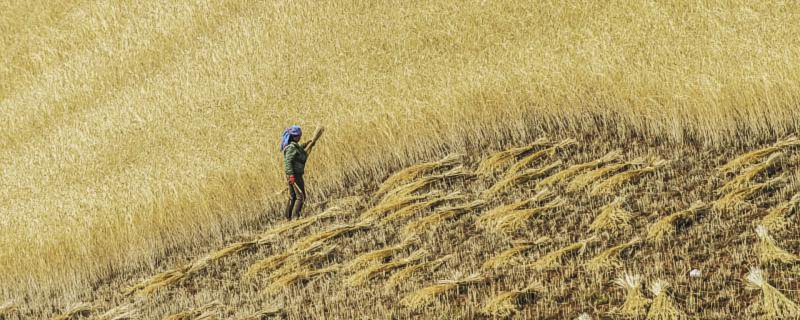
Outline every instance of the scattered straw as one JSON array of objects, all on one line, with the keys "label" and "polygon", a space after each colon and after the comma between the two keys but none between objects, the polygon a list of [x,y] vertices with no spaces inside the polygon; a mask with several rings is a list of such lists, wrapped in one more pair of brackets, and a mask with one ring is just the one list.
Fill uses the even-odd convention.
[{"label": "scattered straw", "polygon": [[437,190],[434,190],[425,194],[417,195],[409,195],[401,197],[395,197],[388,199],[382,201],[373,207],[362,213],[360,217],[364,221],[376,218],[396,209],[402,208],[418,201],[425,200],[431,197],[438,196],[441,192]]},{"label": "scattered straw", "polygon": [[513,262],[514,258],[523,253],[533,248],[537,245],[545,242],[550,239],[547,237],[542,237],[533,242],[520,242],[516,243],[510,248],[503,251],[497,255],[489,259],[483,263],[482,268],[485,269],[497,269],[508,265]]},{"label": "scattered straw", "polygon": [[414,252],[406,258],[392,261],[387,263],[383,263],[373,264],[357,272],[344,281],[346,284],[352,286],[360,285],[382,274],[384,274],[393,270],[405,267],[422,259],[429,254],[424,250],[420,250]]},{"label": "scattered straw", "polygon": [[785,183],[787,180],[785,176],[779,176],[765,182],[741,188],[726,194],[714,202],[714,208],[721,210],[734,207],[749,199],[752,196],[762,191],[776,186]]},{"label": "scattered straw", "polygon": [[727,193],[745,187],[747,183],[748,183],[757,176],[773,167],[784,155],[782,152],[776,152],[770,156],[767,160],[761,163],[753,165],[745,170],[740,174],[732,179],[716,191],[720,194]]},{"label": "scattered straw", "polygon": [[605,269],[620,268],[622,265],[618,258],[618,254],[624,250],[640,243],[641,239],[639,237],[635,237],[629,241],[607,249],[586,262],[585,266],[588,271],[599,272]]},{"label": "scattered straw", "polygon": [[783,140],[776,143],[769,147],[749,152],[732,160],[718,169],[720,172],[729,172],[740,168],[775,153],[794,146],[800,146],[800,139],[798,139],[794,136],[790,136]]},{"label": "scattered straw", "polygon": [[630,226],[629,222],[630,222],[632,214],[622,208],[622,204],[625,202],[625,198],[617,198],[615,201],[603,207],[599,215],[592,222],[589,227],[591,231],[596,232],[606,230],[622,229]]},{"label": "scattered straw", "polygon": [[549,199],[555,196],[548,188],[544,188],[531,198],[522,200],[509,204],[496,207],[482,214],[477,218],[476,223],[478,226],[487,227],[499,218],[509,213],[529,205],[533,203]]},{"label": "scattered straw", "polygon": [[273,255],[264,259],[257,261],[250,266],[243,276],[246,278],[250,278],[263,271],[276,269],[280,267],[284,264],[289,260],[293,253],[289,252]]},{"label": "scattered straw", "polygon": [[198,308],[191,310],[168,316],[163,320],[188,320],[211,319],[218,319],[220,315],[220,310],[221,304],[217,301],[212,301],[212,302]]},{"label": "scattered straw", "polygon": [[499,217],[493,222],[488,223],[489,230],[490,229],[497,232],[509,233],[523,228],[531,218],[537,215],[563,206],[566,202],[560,198],[556,198],[548,203],[539,207],[511,211]]},{"label": "scattered straw", "polygon": [[459,166],[441,174],[426,176],[391,190],[384,195],[381,201],[383,202],[392,201],[393,199],[397,199],[407,197],[414,193],[432,185],[433,183],[459,178],[471,178],[475,176],[475,174],[466,169],[464,166]]},{"label": "scattered straw", "polygon": [[335,225],[324,231],[310,235],[298,240],[293,246],[291,250],[294,251],[302,251],[313,246],[316,243],[321,243],[327,241],[336,237],[345,235],[354,232],[367,229],[371,226],[371,221],[367,221],[356,224],[348,225]]},{"label": "scattered straw", "polygon": [[796,209],[800,206],[800,194],[796,194],[791,200],[776,207],[770,210],[766,216],[761,219],[760,224],[771,230],[776,231],[785,229],[790,223],[787,217]]},{"label": "scattered straw", "polygon": [[409,279],[416,273],[423,270],[428,270],[432,272],[438,268],[443,265],[446,260],[451,259],[454,255],[448,255],[432,261],[423,262],[405,267],[390,276],[386,281],[385,288],[390,289],[395,287],[405,282]]},{"label": "scattered straw", "polygon": [[518,174],[528,167],[534,162],[545,158],[552,157],[559,149],[563,149],[570,146],[577,145],[577,141],[574,139],[566,139],[551,147],[534,152],[527,156],[522,159],[513,165],[507,170],[505,174],[509,176]]},{"label": "scattered straw", "polygon": [[633,317],[639,317],[645,315],[646,311],[646,308],[650,301],[642,295],[640,290],[641,284],[641,277],[638,275],[634,275],[626,273],[614,280],[615,284],[625,290],[625,299],[622,306],[615,308],[613,312],[626,316]]},{"label": "scattered straw", "polygon": [[445,280],[439,281],[434,285],[420,289],[404,297],[400,302],[403,305],[412,309],[418,309],[428,305],[438,296],[446,292],[462,286],[480,283],[488,279],[485,276],[477,274],[473,274],[466,277],[457,276],[455,280]]},{"label": "scattered straw", "polygon": [[475,172],[480,175],[488,175],[492,174],[501,167],[510,162],[520,155],[530,151],[538,147],[549,145],[550,143],[549,138],[539,138],[534,142],[526,146],[513,148],[492,154],[481,162]]},{"label": "scattered straw", "polygon": [[91,304],[87,303],[77,303],[68,308],[67,311],[60,315],[51,319],[54,320],[68,320],[81,317],[87,317],[96,310]]},{"label": "scattered straw", "polygon": [[502,292],[494,296],[486,303],[484,305],[480,312],[490,316],[501,317],[509,317],[518,311],[518,306],[523,299],[527,298],[533,294],[542,292],[546,289],[540,284],[533,284],[521,289]]},{"label": "scattered straw", "polygon": [[694,202],[689,209],[674,213],[659,220],[649,226],[647,230],[646,240],[656,242],[656,243],[664,241],[666,237],[675,232],[675,228],[674,223],[680,219],[688,219],[708,209],[708,205],[707,205],[701,201]]},{"label": "scattered straw", "polygon": [[437,161],[430,162],[414,165],[403,169],[393,174],[382,183],[375,195],[375,196],[379,196],[403,183],[408,182],[422,175],[443,167],[450,166],[461,162],[464,156],[460,154],[451,154]]},{"label": "scattered straw", "polygon": [[292,285],[298,283],[302,282],[327,274],[336,272],[340,270],[340,266],[338,265],[331,266],[319,269],[313,269],[309,266],[303,266],[298,270],[284,274],[271,280],[271,284],[264,289],[268,293],[275,293],[281,289]]},{"label": "scattered straw", "polygon": [[459,200],[463,200],[467,196],[457,191],[446,195],[436,198],[413,204],[395,211],[385,217],[381,222],[382,225],[409,217],[421,211],[448,201]]},{"label": "scattered straw", "polygon": [[800,261],[800,257],[785,250],[777,246],[773,238],[770,236],[766,227],[760,225],[755,228],[758,240],[756,247],[756,252],[760,261],[763,263],[773,263],[771,262],[790,263]]},{"label": "scattered straw", "polygon": [[132,304],[124,304],[111,309],[100,315],[90,318],[93,320],[123,320],[136,319],[140,318],[139,314]]},{"label": "scattered straw", "polygon": [[404,237],[408,238],[420,234],[425,230],[428,230],[435,227],[446,220],[454,218],[458,216],[476,209],[486,204],[486,200],[478,200],[458,206],[442,208],[427,216],[410,222],[402,230]]},{"label": "scattered straw", "polygon": [[579,252],[583,251],[588,243],[594,240],[594,236],[587,239],[571,244],[549,253],[541,257],[532,263],[527,265],[527,268],[537,271],[543,271],[558,268],[561,264],[562,257],[570,253],[578,251]]},{"label": "scattered straw", "polygon": [[651,284],[650,290],[654,297],[645,319],[652,320],[674,320],[687,319],[686,315],[675,307],[672,301],[666,292],[668,284],[664,281],[658,280]]},{"label": "scattered straw", "polygon": [[372,262],[379,261],[406,250],[408,247],[417,242],[416,238],[409,238],[396,245],[387,247],[367,252],[358,256],[348,263],[344,269],[350,271],[364,266]]},{"label": "scattered straw", "polygon": [[507,176],[497,182],[481,194],[481,198],[486,199],[491,198],[511,186],[519,185],[532,180],[546,176],[549,172],[563,164],[559,159],[558,161],[540,168],[535,168],[526,170],[518,174]]},{"label": "scattered straw", "polygon": [[761,290],[761,294],[757,302],[752,306],[762,311],[765,319],[797,319],[800,315],[800,307],[794,302],[781,293],[780,291],[768,283],[766,278],[762,271],[758,268],[751,268],[747,275],[747,279],[749,283],[753,288]]},{"label": "scattered straw", "polygon": [[646,167],[632,170],[616,174],[601,182],[596,184],[591,190],[591,194],[594,195],[609,193],[626,182],[636,179],[647,174],[652,173],[668,164],[668,162],[663,160],[655,160]]},{"label": "scattered straw", "polygon": [[240,320],[261,320],[269,318],[286,318],[286,313],[279,307],[272,307],[237,319]]},{"label": "scattered straw", "polygon": [[631,165],[628,163],[612,163],[581,174],[574,178],[567,186],[567,191],[575,192],[576,191],[582,190],[591,184],[601,179],[606,176],[610,175],[625,169]]},{"label": "scattered straw", "polygon": [[594,169],[598,167],[609,163],[621,161],[621,153],[617,150],[615,150],[598,159],[588,162],[571,166],[540,181],[538,185],[547,186],[551,186],[555,184],[566,180],[585,170]]}]

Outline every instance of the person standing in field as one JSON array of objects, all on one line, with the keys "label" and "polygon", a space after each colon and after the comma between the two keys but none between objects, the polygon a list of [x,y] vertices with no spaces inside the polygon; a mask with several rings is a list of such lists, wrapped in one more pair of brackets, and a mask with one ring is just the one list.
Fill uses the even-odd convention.
[{"label": "person standing in field", "polygon": [[304,177],[305,166],[309,153],[320,136],[322,132],[322,127],[316,130],[313,139],[304,143],[300,143],[302,132],[301,127],[294,125],[284,130],[280,147],[284,157],[284,171],[287,177],[290,198],[285,213],[287,219],[300,216],[304,203],[307,198]]}]

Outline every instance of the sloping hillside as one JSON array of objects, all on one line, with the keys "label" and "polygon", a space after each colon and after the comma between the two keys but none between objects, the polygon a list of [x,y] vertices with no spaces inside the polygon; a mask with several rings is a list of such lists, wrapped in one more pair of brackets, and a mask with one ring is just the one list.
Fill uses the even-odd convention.
[{"label": "sloping hillside", "polygon": [[505,150],[492,152],[477,150],[469,154],[442,154],[428,162],[401,169],[382,181],[369,180],[325,201],[310,206],[302,219],[270,223],[221,246],[170,255],[157,267],[161,274],[131,273],[116,274],[96,284],[94,292],[73,304],[57,299],[46,305],[16,304],[20,312],[10,313],[8,319],[39,318],[58,314],[89,315],[98,319],[122,319],[132,315],[149,319],[259,319],[277,315],[292,319],[472,318],[514,316],[537,319],[569,319],[579,317],[622,319],[646,315],[648,319],[685,318],[722,319],[763,316],[780,319],[800,316],[800,283],[798,205],[800,201],[800,142],[792,136],[745,152],[659,145],[599,143],[592,138],[544,137],[531,141],[519,141]]}]

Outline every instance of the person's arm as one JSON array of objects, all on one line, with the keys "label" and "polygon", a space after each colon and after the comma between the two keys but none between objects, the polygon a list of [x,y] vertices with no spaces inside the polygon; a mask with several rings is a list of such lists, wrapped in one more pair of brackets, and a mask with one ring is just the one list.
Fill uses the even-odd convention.
[{"label": "person's arm", "polygon": [[285,174],[289,177],[293,176],[294,174],[292,163],[298,151],[294,145],[291,144],[285,147],[284,154],[284,168]]}]

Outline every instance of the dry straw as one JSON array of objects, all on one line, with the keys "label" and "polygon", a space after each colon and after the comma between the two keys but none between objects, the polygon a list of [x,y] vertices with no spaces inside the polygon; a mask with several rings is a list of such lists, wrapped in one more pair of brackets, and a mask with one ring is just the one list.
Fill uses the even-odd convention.
[{"label": "dry straw", "polygon": [[164,320],[191,320],[214,319],[218,319],[220,315],[220,310],[221,305],[219,301],[212,301],[212,302],[192,310],[185,311],[165,317]]},{"label": "dry straw", "polygon": [[483,269],[496,269],[507,266],[513,262],[516,257],[542,243],[549,241],[549,237],[542,237],[532,242],[518,242],[513,244],[511,248],[505,250],[493,257],[485,261],[482,266]]},{"label": "dry straw", "polygon": [[800,194],[797,194],[788,201],[772,209],[761,219],[759,224],[764,226],[770,230],[776,231],[785,229],[790,223],[787,217],[792,214],[793,211],[797,209],[800,204]]},{"label": "dry straw", "polygon": [[576,176],[567,186],[567,191],[575,192],[583,189],[607,176],[618,172],[624,170],[632,165],[639,164],[636,159],[634,162],[618,163],[611,163]]},{"label": "dry straw", "polygon": [[770,169],[782,159],[784,155],[782,152],[777,152],[771,155],[770,155],[768,159],[761,163],[756,164],[749,167],[718,189],[717,192],[720,194],[728,193],[744,187],[757,176]]},{"label": "dry straw", "polygon": [[525,267],[537,271],[542,271],[555,269],[561,266],[562,258],[568,254],[575,252],[581,252],[586,248],[587,244],[595,239],[593,236],[588,239],[574,243],[544,255],[532,263],[529,264]]},{"label": "dry straw", "polygon": [[430,272],[434,271],[443,265],[446,260],[453,258],[453,255],[451,254],[432,261],[428,261],[415,264],[404,267],[393,274],[387,279],[385,286],[386,289],[390,289],[396,287],[405,282],[418,272],[426,270]]},{"label": "dry straw", "polygon": [[395,188],[399,185],[415,179],[422,175],[427,174],[435,170],[457,164],[462,161],[464,156],[461,154],[451,154],[437,161],[423,163],[411,166],[398,171],[386,179],[381,185],[374,195],[379,196],[384,194],[390,190]]},{"label": "dry straw", "polygon": [[481,198],[488,199],[495,196],[499,193],[512,186],[516,186],[538,178],[546,176],[549,172],[558,167],[563,163],[559,160],[558,161],[540,168],[529,169],[517,174],[506,176],[481,194]]},{"label": "dry straw", "polygon": [[706,210],[710,207],[701,201],[697,201],[691,205],[689,209],[671,214],[655,222],[648,227],[646,238],[649,241],[657,243],[664,241],[667,237],[675,232],[675,228],[674,223],[681,219],[689,219]]},{"label": "dry straw", "polygon": [[384,195],[381,201],[385,202],[407,197],[414,193],[432,185],[434,183],[456,179],[467,179],[475,177],[475,174],[467,169],[463,166],[458,166],[444,173],[433,175],[423,177],[389,191]]},{"label": "dry straw", "polygon": [[641,239],[639,237],[635,237],[629,241],[607,249],[589,260],[585,265],[587,270],[594,272],[598,272],[615,268],[620,268],[622,265],[618,258],[619,253],[640,243]]},{"label": "dry straw", "polygon": [[312,269],[309,265],[304,265],[291,272],[286,273],[271,279],[271,283],[265,288],[265,292],[274,294],[283,288],[302,282],[307,281],[320,276],[331,273],[334,273],[340,270],[340,265],[334,265],[318,269]]},{"label": "dry straw", "polygon": [[686,314],[676,308],[666,291],[668,284],[662,280],[657,280],[650,285],[650,290],[654,297],[645,319],[652,320],[678,320],[687,319]]},{"label": "dry straw", "polygon": [[614,309],[613,312],[630,317],[640,317],[646,314],[647,310],[647,306],[651,301],[644,297],[640,289],[641,287],[641,276],[625,273],[614,280],[614,284],[615,284],[625,290],[625,299],[622,305]]},{"label": "dry straw", "polygon": [[492,174],[502,167],[515,159],[519,156],[538,147],[547,146],[551,145],[549,138],[539,138],[534,142],[526,146],[513,148],[492,154],[480,163],[476,171],[477,174],[486,176]]},{"label": "dry straw", "polygon": [[476,223],[479,226],[487,228],[499,218],[509,213],[527,206],[533,203],[547,200],[556,196],[549,189],[545,188],[538,192],[531,198],[522,200],[509,204],[498,206],[482,214],[477,218]]},{"label": "dry straw", "polygon": [[592,195],[606,194],[614,191],[614,189],[629,181],[639,178],[647,174],[652,173],[668,164],[668,161],[662,160],[654,160],[647,167],[632,170],[616,174],[601,182],[595,184],[591,191]]},{"label": "dry straw", "polygon": [[621,161],[622,157],[619,150],[615,150],[610,152],[602,157],[592,161],[580,164],[573,165],[550,176],[540,181],[537,185],[544,186],[551,186],[563,181],[565,181],[574,176],[586,170],[595,169],[598,167],[611,163]]},{"label": "dry straw", "polygon": [[800,139],[798,139],[794,136],[790,136],[785,139],[777,142],[769,147],[749,152],[730,161],[718,169],[720,172],[728,172],[733,171],[771,155],[775,153],[791,147],[800,146]]},{"label": "dry straw", "polygon": [[335,225],[324,231],[301,238],[294,244],[291,250],[297,252],[305,250],[311,247],[316,243],[322,243],[331,239],[358,231],[365,230],[371,227],[371,221],[366,221],[355,224],[341,225]]},{"label": "dry straw", "polygon": [[79,318],[83,317],[87,317],[96,310],[91,304],[87,303],[78,303],[69,307],[66,312],[51,319],[54,320],[67,320]]},{"label": "dry straw", "polygon": [[7,301],[1,304],[0,305],[0,319],[5,319],[9,317],[13,314],[18,312],[16,305],[13,301]]},{"label": "dry straw", "polygon": [[91,320],[123,320],[136,319],[140,318],[139,314],[132,304],[125,304],[113,308],[100,315],[91,318]]},{"label": "dry straw", "polygon": [[768,319],[795,319],[800,318],[800,307],[794,302],[784,295],[776,288],[769,284],[762,270],[754,267],[750,269],[746,277],[750,285],[755,289],[761,290],[761,295],[757,301],[752,307],[760,310],[763,314],[763,318]]},{"label": "dry straw", "polygon": [[456,191],[449,194],[439,197],[416,203],[397,210],[383,218],[381,222],[382,225],[395,221],[410,217],[419,212],[441,204],[445,202],[456,200],[463,200],[467,196],[458,191]]},{"label": "dry straw", "polygon": [[378,263],[370,265],[357,272],[345,280],[345,284],[352,286],[361,285],[378,276],[409,265],[417,262],[427,256],[428,252],[424,250],[420,250],[414,252],[406,258],[391,261],[387,263]]},{"label": "dry straw", "polygon": [[759,225],[755,229],[758,240],[756,247],[756,252],[758,257],[761,262],[766,264],[775,262],[784,263],[791,263],[800,261],[800,257],[785,250],[777,246],[773,238],[770,236],[766,227]]},{"label": "dry straw", "polygon": [[761,183],[750,186],[742,187],[724,195],[716,201],[714,203],[714,208],[720,210],[733,208],[747,200],[754,195],[760,192],[777,186],[786,182],[787,181],[786,177],[782,175]]},{"label": "dry straw", "polygon": [[351,271],[363,267],[368,264],[388,258],[396,254],[405,251],[410,246],[418,242],[418,240],[414,238],[407,238],[407,239],[396,245],[383,248],[364,253],[356,257],[349,263],[345,266],[344,270]]},{"label": "dry straw", "polygon": [[252,314],[250,314],[240,318],[236,318],[239,320],[261,320],[273,318],[286,318],[286,313],[279,307],[272,307],[257,312]]},{"label": "dry straw", "polygon": [[361,214],[360,218],[365,221],[377,218],[393,210],[396,210],[402,208],[418,201],[425,200],[431,197],[439,196],[442,193],[436,189],[425,194],[417,195],[408,195],[400,197],[394,197],[384,200]]},{"label": "dry straw", "polygon": [[611,203],[603,207],[599,215],[595,217],[595,218],[589,227],[590,230],[596,232],[606,230],[622,229],[630,226],[629,222],[630,222],[632,215],[630,212],[622,208],[622,205],[625,201],[625,199],[620,197]]},{"label": "dry straw", "polygon": [[442,208],[429,215],[410,222],[403,228],[402,232],[405,238],[413,237],[420,234],[426,230],[429,230],[434,228],[446,220],[454,218],[471,211],[478,209],[486,204],[486,200],[475,200],[475,201],[457,206]]},{"label": "dry straw", "polygon": [[457,275],[454,280],[442,280],[431,286],[426,287],[413,292],[402,299],[400,303],[405,306],[412,309],[418,309],[426,306],[433,302],[438,296],[446,292],[462,286],[477,284],[486,281],[488,277],[478,274],[474,274],[464,277]]},{"label": "dry straw", "polygon": [[544,292],[545,288],[540,284],[532,284],[524,288],[502,292],[501,292],[494,296],[489,301],[485,303],[481,310],[482,313],[490,316],[507,318],[511,316],[518,311],[518,305],[522,302],[520,301],[526,299],[534,294]]},{"label": "dry straw", "polygon": [[505,175],[509,176],[518,174],[527,168],[533,163],[541,159],[552,157],[558,150],[566,148],[570,146],[576,145],[579,143],[574,139],[566,139],[551,147],[534,152],[526,156],[513,165],[506,171]]},{"label": "dry straw", "polygon": [[548,211],[556,209],[566,204],[564,200],[558,197],[547,203],[539,207],[510,211],[503,215],[497,217],[496,220],[490,222],[484,226],[495,232],[510,233],[516,231],[525,227],[527,222],[533,217]]}]

